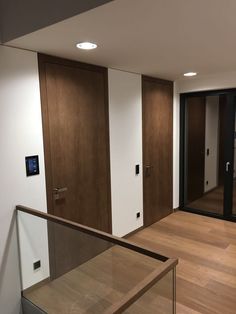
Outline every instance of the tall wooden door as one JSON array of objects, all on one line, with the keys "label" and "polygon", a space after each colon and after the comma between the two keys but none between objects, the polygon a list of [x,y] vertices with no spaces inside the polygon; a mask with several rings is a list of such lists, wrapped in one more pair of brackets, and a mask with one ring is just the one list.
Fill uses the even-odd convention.
[{"label": "tall wooden door", "polygon": [[[49,213],[107,232],[111,232],[110,178],[109,157],[109,139],[107,89],[107,70],[101,67],[97,67],[43,55],[39,55],[39,63],[44,136],[46,173],[48,207]],[[54,278],[74,267],[80,262],[84,261],[81,245],[85,248],[89,243],[78,238],[78,233],[73,235],[71,231],[54,228],[53,243],[50,244],[54,255],[53,268],[54,266]],[[92,256],[94,252],[86,253],[87,258]],[[77,252],[80,248],[79,256],[71,252]],[[95,243],[95,252],[99,246]]]},{"label": "tall wooden door", "polygon": [[157,221],[170,214],[173,208],[172,199],[173,182],[172,178],[173,144],[173,83],[169,81],[160,80],[143,76],[142,83],[143,111],[143,155],[144,175],[143,179],[144,201],[144,224],[147,226]]},{"label": "tall wooden door", "polygon": [[190,202],[202,197],[204,193],[204,188],[205,184],[204,180],[205,166],[205,135],[206,97],[189,97],[186,104],[187,108],[186,113],[186,139],[187,149],[186,153],[187,161],[186,165],[187,167],[187,202]]}]

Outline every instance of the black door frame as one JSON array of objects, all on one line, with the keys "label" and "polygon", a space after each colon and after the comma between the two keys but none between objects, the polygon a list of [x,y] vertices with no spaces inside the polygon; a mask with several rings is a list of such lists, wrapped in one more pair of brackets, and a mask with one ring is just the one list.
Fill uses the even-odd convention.
[{"label": "black door frame", "polygon": [[[234,126],[235,120],[236,88],[232,89],[215,90],[197,91],[199,92],[181,93],[180,96],[180,162],[179,166],[180,171],[179,186],[179,202],[180,204],[179,208],[180,210],[202,215],[221,219],[231,221],[236,221],[236,216],[233,216],[232,211],[233,183],[233,171],[232,166],[234,163],[234,152],[233,148],[234,142]],[[185,193],[184,188],[185,190],[185,127],[186,99],[190,97],[211,96],[219,96],[224,94],[227,98],[227,111],[226,115],[227,121],[226,138],[228,139],[225,144],[225,163],[227,159],[230,162],[231,168],[227,174],[225,171],[224,188],[224,213],[223,215],[215,213],[209,212],[199,209],[195,209],[185,206],[184,201]]]}]

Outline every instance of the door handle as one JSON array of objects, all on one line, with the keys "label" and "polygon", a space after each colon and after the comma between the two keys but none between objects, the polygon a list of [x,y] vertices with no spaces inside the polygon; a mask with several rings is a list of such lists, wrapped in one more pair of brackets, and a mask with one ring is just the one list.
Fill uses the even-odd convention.
[{"label": "door handle", "polygon": [[230,162],[226,162],[226,172],[229,172],[230,166]]},{"label": "door handle", "polygon": [[54,200],[58,200],[62,197],[60,197],[60,193],[66,192],[68,190],[67,187],[60,187],[56,188],[53,188]]},{"label": "door handle", "polygon": [[151,174],[151,169],[154,167],[150,165],[146,165],[145,168],[145,174],[148,178]]},{"label": "door handle", "polygon": [[61,187],[59,188],[53,188],[53,192],[56,194],[66,192],[68,190],[67,187]]}]

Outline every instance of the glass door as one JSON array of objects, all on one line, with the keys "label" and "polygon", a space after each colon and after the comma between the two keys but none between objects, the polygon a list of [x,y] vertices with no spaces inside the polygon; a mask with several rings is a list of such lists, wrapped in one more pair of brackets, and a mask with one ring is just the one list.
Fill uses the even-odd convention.
[{"label": "glass door", "polygon": [[234,108],[234,132],[233,149],[234,156],[233,161],[233,176],[232,180],[233,182],[232,187],[233,185],[232,192],[232,215],[235,216],[236,216],[236,110],[235,110],[236,108]]},{"label": "glass door", "polygon": [[232,216],[232,206],[233,212],[236,218],[236,141],[235,137],[236,131],[234,92],[204,92],[181,95],[181,179],[180,183],[181,189],[180,196],[181,204],[181,208],[190,211],[228,219]]}]

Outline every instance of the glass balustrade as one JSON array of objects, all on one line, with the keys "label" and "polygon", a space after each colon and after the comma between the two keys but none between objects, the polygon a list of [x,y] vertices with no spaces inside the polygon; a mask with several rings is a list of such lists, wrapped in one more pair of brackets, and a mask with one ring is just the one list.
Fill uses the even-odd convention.
[{"label": "glass balustrade", "polygon": [[[123,239],[118,238],[103,232],[80,225],[60,218],[23,207],[17,206],[17,215],[22,286],[22,297],[30,304],[43,313],[55,314],[98,313],[136,313],[159,313],[164,314],[175,313],[175,268],[177,260],[168,258]],[[26,310],[25,314],[31,313]]]}]

